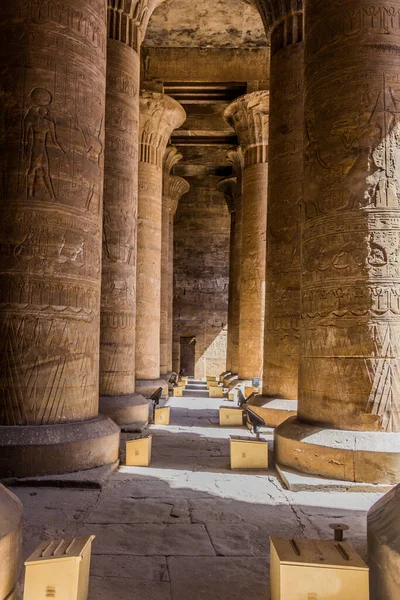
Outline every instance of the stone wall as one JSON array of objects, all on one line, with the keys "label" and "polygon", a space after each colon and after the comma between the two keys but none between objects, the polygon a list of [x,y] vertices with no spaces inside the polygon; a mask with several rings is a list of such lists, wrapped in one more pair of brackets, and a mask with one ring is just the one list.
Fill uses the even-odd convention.
[{"label": "stone wall", "polygon": [[203,178],[188,177],[191,188],[190,192],[181,198],[175,218],[174,231],[174,345],[173,370],[179,370],[179,342],[181,336],[196,336],[196,358],[195,377],[200,378],[206,375],[217,375],[225,370],[228,296],[230,216],[223,195],[215,188],[219,178],[212,176]]}]

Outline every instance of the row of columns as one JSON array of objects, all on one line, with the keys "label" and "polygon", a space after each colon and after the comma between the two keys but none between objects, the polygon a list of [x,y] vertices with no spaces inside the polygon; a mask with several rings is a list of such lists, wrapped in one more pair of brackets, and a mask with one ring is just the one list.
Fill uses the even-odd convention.
[{"label": "row of columns", "polygon": [[[24,476],[73,471],[112,463],[118,459],[120,429],[106,414],[125,426],[135,413],[144,424],[148,417],[148,402],[136,392],[152,392],[160,377],[161,294],[168,298],[168,331],[172,320],[170,302],[172,291],[170,262],[162,280],[161,269],[162,237],[168,249],[168,261],[172,261],[171,215],[163,224],[163,159],[170,135],[186,118],[181,105],[167,95],[145,92],[140,95],[140,47],[148,20],[157,3],[114,0],[68,1],[62,6],[55,3],[28,3],[20,0],[2,5],[1,45],[0,170],[0,233],[3,266],[1,270],[0,317],[2,336],[0,359],[0,475],[5,476]],[[164,204],[169,212],[187,189],[186,182],[171,180],[164,174]]]},{"label": "row of columns", "polygon": [[[226,118],[235,128],[245,155],[242,209],[241,266],[238,275],[231,248],[231,280],[227,369],[246,379],[259,375],[261,367],[256,362],[263,353],[263,396],[254,402],[267,407],[271,399],[298,399],[298,415],[283,422],[275,431],[275,455],[280,465],[315,474],[352,481],[396,483],[400,476],[400,357],[397,297],[399,293],[400,188],[398,151],[400,136],[398,112],[400,94],[398,61],[394,52],[386,53],[387,44],[400,48],[400,3],[388,10],[384,2],[375,3],[373,12],[366,0],[336,0],[333,4],[305,0],[305,19],[301,0],[284,3],[255,0],[271,38],[268,150],[268,195],[265,170],[249,171],[249,144],[255,129],[251,110],[256,106],[254,93],[237,100],[227,109]],[[262,329],[262,311],[256,301],[263,292],[261,262],[262,251],[266,252],[265,287],[265,325]],[[221,182],[220,189],[232,199],[232,181]],[[231,357],[238,342],[241,351],[236,372]],[[256,249],[265,224],[267,233],[265,245]],[[239,280],[239,309],[233,307]],[[236,328],[234,311],[240,313],[240,329]],[[257,351],[264,336],[264,353]],[[256,108],[257,119],[267,112]],[[251,221],[257,210],[259,222]],[[234,229],[237,210],[231,224]],[[266,221],[262,211],[267,207]]]}]

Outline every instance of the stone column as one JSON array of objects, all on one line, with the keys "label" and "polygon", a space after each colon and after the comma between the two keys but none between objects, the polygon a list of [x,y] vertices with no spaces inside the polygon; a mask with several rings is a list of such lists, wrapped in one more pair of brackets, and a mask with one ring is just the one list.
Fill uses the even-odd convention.
[{"label": "stone column", "polygon": [[400,2],[387,3],[379,0],[373,6],[366,0],[336,0],[332,3],[308,0],[305,21],[305,86],[306,160],[304,202],[304,220],[302,224],[301,349],[299,383],[299,420],[289,419],[276,430],[276,452],[278,463],[308,472],[344,480],[394,483],[400,480],[400,200],[399,170],[400,124],[399,118],[400,96],[398,52],[400,48]]},{"label": "stone column", "polygon": [[110,463],[118,459],[119,429],[109,418],[98,415],[101,248],[106,64],[106,13],[104,0],[85,1],[67,0],[63,5],[16,0],[2,5],[0,62],[3,66],[0,76],[1,94],[0,127],[0,234],[2,253],[0,296],[1,313],[0,476],[26,476],[73,471]]},{"label": "stone column", "polygon": [[180,104],[167,95],[153,92],[144,92],[140,99],[140,137],[139,172],[138,223],[138,247],[136,345],[136,389],[145,395],[151,394],[155,388],[162,386],[166,394],[168,390],[167,382],[160,379],[160,325],[161,293],[166,293],[161,288],[161,244],[163,156],[171,133],[185,121],[186,113]]},{"label": "stone column", "polygon": [[259,408],[259,412],[269,426],[275,427],[288,417],[296,414],[298,391],[300,304],[300,226],[304,168],[303,161],[304,115],[303,99],[304,89],[304,54],[302,1],[291,0],[272,15],[265,22],[267,33],[271,35],[269,145],[269,172],[268,189],[266,295],[264,344],[263,395],[253,399],[249,404]]},{"label": "stone column", "polygon": [[170,297],[169,299],[169,263],[170,241],[170,231],[169,233],[170,222],[169,177],[174,165],[178,163],[182,156],[175,147],[169,146],[165,152],[163,160],[162,206],[162,213],[161,234],[162,238],[161,265],[161,305],[160,338],[160,368],[161,378],[168,380],[170,376],[172,368],[168,368],[170,362],[168,352],[170,331],[168,318]]},{"label": "stone column", "polygon": [[238,98],[228,106],[225,112],[225,119],[237,132],[244,156],[242,205],[243,209],[242,230],[240,312],[239,343],[239,380],[250,380],[254,377],[261,377],[262,371],[265,301],[266,214],[267,210],[269,94],[267,91],[257,91]]},{"label": "stone column", "polygon": [[234,366],[238,374],[239,352],[240,301],[240,283],[241,235],[242,224],[241,213],[241,196],[236,177],[232,177],[221,180],[216,186],[224,195],[231,217],[230,242],[229,267],[228,315],[227,346],[226,372],[231,374],[235,373]]},{"label": "stone column", "polygon": [[108,6],[107,77],[105,129],[105,156],[101,312],[100,355],[100,406],[102,413],[109,415],[117,424],[142,427],[148,422],[149,408],[147,399],[135,392],[135,341],[136,319],[136,261],[139,107],[141,22],[138,14],[133,15],[130,9],[130,3],[126,6],[114,0]]},{"label": "stone column", "polygon": [[[173,322],[173,264],[174,216],[176,212],[180,198],[189,191],[190,187],[189,183],[183,178],[177,176],[169,175],[167,181],[164,180],[163,189],[163,212],[166,205],[168,221],[166,235],[168,243],[165,247],[167,254],[167,262],[162,273],[161,290],[162,288],[161,301],[162,305],[161,320],[161,341],[165,340],[164,350],[161,342],[161,353],[165,352],[165,356],[164,361],[169,375],[172,371]],[[165,261],[164,252],[163,248],[162,261]],[[163,240],[164,238],[164,228],[163,230]]]},{"label": "stone column", "polygon": [[20,597],[18,586],[18,581],[22,567],[22,541],[23,509],[22,504],[18,498],[4,487],[0,484],[0,563],[1,567],[0,590],[0,600],[12,600]]}]

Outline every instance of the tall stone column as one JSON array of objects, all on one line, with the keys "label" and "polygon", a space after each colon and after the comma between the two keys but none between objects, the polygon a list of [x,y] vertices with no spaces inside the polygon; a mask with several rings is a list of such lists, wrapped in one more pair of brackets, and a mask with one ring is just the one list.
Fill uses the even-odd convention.
[{"label": "tall stone column", "polygon": [[236,177],[232,177],[221,180],[216,186],[224,195],[231,217],[230,242],[229,267],[228,313],[227,352],[226,371],[231,374],[238,373],[239,353],[240,300],[240,281],[241,273],[240,269],[241,249],[242,218],[241,211],[241,195]]},{"label": "tall stone column", "polygon": [[0,124],[0,233],[2,258],[0,293],[1,310],[0,463],[0,476],[26,476],[73,471],[102,465],[118,459],[119,429],[109,418],[98,415],[101,250],[106,66],[106,13],[104,0],[81,1],[67,0],[63,4],[16,1],[2,4],[0,61],[3,66],[0,75],[1,97]]},{"label": "tall stone column", "polygon": [[172,367],[169,370],[169,358],[168,354],[169,334],[169,324],[168,320],[169,306],[169,263],[170,241],[169,229],[170,225],[170,210],[169,185],[169,178],[174,165],[178,163],[182,156],[175,147],[169,146],[166,150],[163,159],[162,205],[162,213],[161,234],[162,238],[161,265],[161,294],[160,349],[160,371],[162,379],[168,380]]},{"label": "tall stone column", "polygon": [[225,119],[237,132],[244,156],[242,204],[243,208],[242,225],[241,273],[239,344],[239,380],[249,380],[262,375],[264,326],[265,298],[265,274],[267,206],[269,91],[257,91],[238,98],[228,106],[225,112]]},{"label": "tall stone column", "polygon": [[168,388],[166,381],[160,379],[160,329],[161,293],[166,293],[161,287],[161,240],[163,157],[171,132],[185,121],[186,113],[180,104],[167,95],[153,92],[144,92],[140,99],[140,137],[139,170],[138,223],[137,303],[136,336],[136,389],[145,395],[149,395],[160,385],[167,394]]},{"label": "tall stone column", "polygon": [[142,35],[141,2],[136,2],[138,11],[131,11],[131,2],[123,4],[114,0],[108,6],[107,75],[105,128],[105,154],[102,277],[100,346],[100,409],[120,425],[136,425],[140,428],[148,422],[149,408],[147,399],[135,392],[136,277],[137,196],[138,192],[138,147],[139,125],[140,45]]},{"label": "tall stone column", "polygon": [[345,480],[396,483],[400,478],[400,196],[399,172],[400,123],[399,118],[400,94],[398,53],[400,49],[400,2],[387,3],[379,0],[373,6],[366,0],[336,0],[330,3],[308,0],[305,15],[305,82],[306,162],[302,235],[301,343],[298,420],[289,419],[276,430],[276,454],[279,463],[308,472]]},{"label": "tall stone column", "polygon": [[160,369],[162,378],[168,378],[172,371],[173,316],[173,260],[174,218],[180,198],[189,191],[190,185],[185,179],[170,174],[174,164],[180,160],[182,156],[174,147],[168,147],[164,156],[163,171],[162,237],[161,280],[161,313],[160,336]]}]

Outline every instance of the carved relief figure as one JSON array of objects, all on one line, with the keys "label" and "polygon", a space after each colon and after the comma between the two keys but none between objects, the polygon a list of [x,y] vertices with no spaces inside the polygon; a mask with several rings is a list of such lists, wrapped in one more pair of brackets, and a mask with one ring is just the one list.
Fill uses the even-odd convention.
[{"label": "carved relief figure", "polygon": [[48,152],[48,146],[50,142],[65,154],[57,139],[56,124],[49,114],[49,107],[52,102],[52,95],[46,89],[37,87],[32,90],[30,97],[33,106],[29,109],[24,119],[23,130],[24,154],[28,164],[26,179],[26,191],[28,197],[35,197],[35,186],[36,180],[40,178],[43,182],[51,201],[56,201],[56,197],[51,176]]},{"label": "carved relief figure", "polygon": [[[78,126],[82,136],[87,157],[92,164],[99,168],[102,154],[103,152],[103,146],[101,138],[103,126],[102,103],[101,98],[94,98],[93,100],[91,113],[93,116],[92,121],[84,126],[81,125],[77,116]],[[97,173],[89,174],[89,187],[86,199],[85,207],[87,211],[89,211],[94,197],[97,185]],[[101,116],[97,117],[100,111]]]}]

